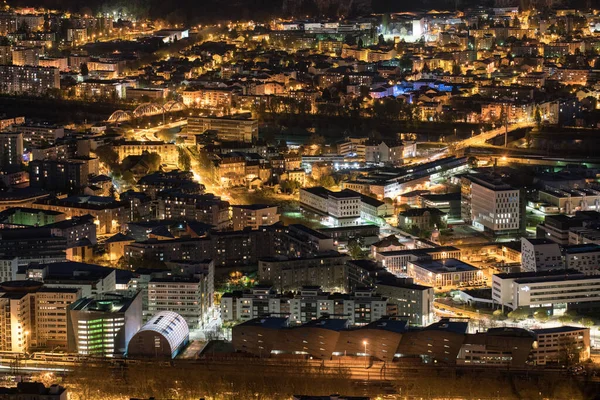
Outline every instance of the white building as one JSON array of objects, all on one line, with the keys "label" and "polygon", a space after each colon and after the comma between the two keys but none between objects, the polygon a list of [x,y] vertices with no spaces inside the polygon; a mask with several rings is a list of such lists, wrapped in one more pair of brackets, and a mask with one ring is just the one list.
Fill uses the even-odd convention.
[{"label": "white building", "polygon": [[560,247],[557,243],[546,239],[533,239],[521,238],[521,248],[522,270],[528,272],[537,272],[541,271],[559,269],[564,267],[563,259]]},{"label": "white building", "polygon": [[377,223],[381,223],[382,219],[393,214],[393,206],[385,203],[376,199],[365,196],[353,190],[347,189],[337,192],[331,191],[322,187],[300,188],[300,203],[308,208],[321,214],[329,216],[331,225],[336,226],[341,226],[358,225],[365,221]]},{"label": "white building", "polygon": [[554,309],[565,309],[572,305],[600,301],[600,276],[589,276],[572,270],[567,271],[558,271],[542,273],[535,273],[531,272],[499,274],[493,275],[492,288],[492,298],[495,303],[514,309],[521,307],[533,308],[544,307],[550,307]]},{"label": "white building", "polygon": [[180,277],[152,278],[148,284],[148,315],[154,315],[159,312],[168,311],[175,312],[183,317],[190,328],[199,328],[203,326],[204,322],[208,316],[212,306],[214,293],[210,289],[210,285],[208,275],[199,277]]},{"label": "white building", "polygon": [[600,211],[600,191],[586,188],[574,189],[563,189],[547,188],[538,192],[540,202],[546,203],[558,208],[560,213],[571,215],[578,211],[582,211],[595,210]]},{"label": "white building", "polygon": [[232,206],[232,214],[233,230],[236,231],[242,230],[248,227],[255,230],[262,226],[272,225],[278,222],[280,217],[277,206],[264,205],[260,204],[255,204],[251,205],[236,205]]},{"label": "white building", "polygon": [[465,285],[472,285],[477,282],[482,282],[483,278],[483,272],[479,269],[469,264],[451,258],[437,261],[433,260],[411,261],[407,262],[407,274],[417,282],[428,286],[443,287]]},{"label": "white building", "polygon": [[10,258],[0,259],[0,282],[16,280],[16,276],[19,264],[18,261],[18,257],[13,257],[15,258]]},{"label": "white building", "polygon": [[566,268],[576,270],[587,275],[595,275],[600,274],[600,245],[594,244],[586,244],[582,245],[578,245],[568,246],[563,249],[563,255]]},{"label": "white building", "polygon": [[490,231],[496,234],[518,231],[520,228],[520,197],[519,190],[514,188],[498,179],[487,175],[472,175],[468,177],[471,183],[471,220],[474,227],[483,231]]}]

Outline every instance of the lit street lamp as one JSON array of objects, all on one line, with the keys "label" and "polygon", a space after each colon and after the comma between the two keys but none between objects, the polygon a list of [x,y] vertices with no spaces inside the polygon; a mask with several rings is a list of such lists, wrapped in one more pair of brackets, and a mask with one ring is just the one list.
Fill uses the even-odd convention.
[{"label": "lit street lamp", "polygon": [[368,343],[365,339],[363,342],[364,347],[365,361],[365,368],[369,367],[368,366],[367,351],[367,345]]}]

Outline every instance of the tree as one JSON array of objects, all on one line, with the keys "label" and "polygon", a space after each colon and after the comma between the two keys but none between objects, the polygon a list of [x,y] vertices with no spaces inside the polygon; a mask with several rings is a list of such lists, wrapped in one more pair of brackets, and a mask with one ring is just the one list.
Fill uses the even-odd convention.
[{"label": "tree", "polygon": [[182,147],[178,147],[178,160],[179,168],[185,171],[189,171],[191,168],[191,158],[187,151],[183,148]]},{"label": "tree", "polygon": [[547,322],[549,319],[548,311],[544,309],[542,309],[535,311],[534,316],[535,320],[542,323],[544,322]]},{"label": "tree", "polygon": [[145,152],[142,156],[142,160],[147,164],[149,168],[149,172],[154,172],[159,170],[161,165],[161,156],[157,153],[151,152],[153,153]]},{"label": "tree", "polygon": [[585,317],[580,320],[580,324],[584,326],[585,327],[590,328],[595,325],[593,318]]},{"label": "tree", "polygon": [[362,249],[358,240],[352,240],[348,242],[348,254],[354,259],[360,259],[364,257],[364,254]]},{"label": "tree", "polygon": [[119,157],[117,153],[111,145],[105,145],[99,147],[94,151],[99,160],[113,170],[118,168],[119,162]]},{"label": "tree", "polygon": [[80,72],[82,76],[88,76],[89,74],[89,69],[87,63],[81,63],[80,66]]},{"label": "tree", "polygon": [[335,182],[334,178],[330,175],[326,175],[321,178],[319,184],[320,182],[320,185],[326,188],[330,188],[334,186],[335,186]]},{"label": "tree", "polygon": [[454,63],[452,67],[452,75],[461,75],[462,71],[461,67],[458,63]]},{"label": "tree", "polygon": [[529,315],[529,311],[521,308],[518,308],[508,313],[508,318],[512,319],[515,321],[521,320],[527,318]]},{"label": "tree", "polygon": [[467,160],[467,164],[472,168],[476,168],[478,164],[478,161],[476,157],[472,156],[470,156]]},{"label": "tree", "polygon": [[560,323],[564,325],[567,324],[571,323],[573,320],[574,319],[570,316],[566,314],[561,316],[558,319]]},{"label": "tree", "polygon": [[501,309],[500,309],[493,311],[493,315],[492,315],[494,320],[498,320],[498,321],[506,319],[506,317]]},{"label": "tree", "polygon": [[325,145],[326,142],[324,137],[321,135],[314,133],[310,135],[310,136],[307,143],[310,145],[314,145],[321,146]]},{"label": "tree", "polygon": [[538,129],[539,130],[541,126],[542,120],[542,116],[539,107],[536,107],[534,117],[535,122]]}]

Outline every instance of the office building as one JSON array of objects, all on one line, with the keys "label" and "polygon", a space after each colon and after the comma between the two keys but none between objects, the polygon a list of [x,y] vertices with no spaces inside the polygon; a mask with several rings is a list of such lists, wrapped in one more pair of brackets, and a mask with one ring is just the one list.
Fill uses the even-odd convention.
[{"label": "office building", "polygon": [[590,358],[590,329],[586,328],[570,326],[559,327],[533,330],[536,338],[537,346],[533,351],[533,361],[535,365],[557,364],[562,366],[571,365],[585,361]]},{"label": "office building", "polygon": [[168,311],[162,311],[153,316],[132,338],[129,343],[127,350],[128,357],[135,358],[162,358],[171,359],[176,357],[179,352],[189,343],[189,329],[184,318],[176,313]]},{"label": "office building", "polygon": [[566,268],[576,270],[586,275],[595,275],[600,274],[600,245],[596,244],[585,244],[581,245],[573,245],[564,247],[563,252],[564,264]]},{"label": "office building", "polygon": [[259,204],[255,204],[251,205],[236,205],[232,206],[232,214],[233,230],[242,230],[246,228],[257,229],[261,226],[268,226],[279,222],[280,213],[278,215],[278,207]]},{"label": "office building", "polygon": [[442,246],[438,247],[415,249],[397,250],[377,252],[375,255],[375,260],[388,271],[394,274],[399,275],[408,273],[407,266],[410,261],[421,261],[453,259],[461,259],[461,250],[452,246]]},{"label": "office building", "polygon": [[472,285],[483,281],[483,272],[477,268],[471,265],[453,258],[438,260],[424,260],[408,261],[407,266],[407,275],[412,278],[418,283],[429,286],[440,287]]},{"label": "office building", "polygon": [[188,117],[188,133],[195,134],[201,134],[207,131],[216,131],[218,139],[224,141],[232,141],[250,143],[255,142],[258,138],[258,120],[249,118],[230,116],[225,117]]},{"label": "office building", "polygon": [[81,297],[81,291],[75,288],[47,287],[42,282],[27,280],[15,280],[0,284],[0,345],[1,351],[28,352],[35,349],[67,349],[67,307]]},{"label": "office building", "polygon": [[580,309],[586,309],[593,308],[600,300],[600,276],[594,275],[586,275],[575,270],[563,270],[538,273],[531,272],[499,274],[493,275],[492,286],[492,298],[495,303],[514,310],[520,307],[531,309],[542,307],[550,308],[551,310]]},{"label": "office building", "polygon": [[203,327],[209,315],[209,311],[211,310],[214,293],[210,289],[208,274],[201,277],[181,277],[179,276],[151,278],[148,284],[148,314],[153,315],[164,311],[175,312],[186,321],[188,327],[192,329],[197,329]]},{"label": "office building", "polygon": [[82,298],[71,304],[68,310],[68,351],[84,355],[104,356],[108,357],[125,354],[129,342],[135,333],[139,331],[142,325],[142,295],[138,292],[129,297],[117,294],[106,293],[93,298]]},{"label": "office building", "polygon": [[536,272],[563,268],[564,264],[561,250],[558,244],[547,239],[535,239],[521,238],[521,249],[522,271],[527,272]]},{"label": "office building", "polygon": [[393,215],[393,207],[386,203],[370,197],[362,195],[354,190],[346,189],[338,192],[334,192],[322,187],[300,188],[300,202],[303,208],[309,211],[315,212],[322,215],[328,216],[327,224],[331,226],[345,226],[360,225],[364,221],[368,223],[373,222],[382,226],[384,218]]},{"label": "office building", "polygon": [[103,293],[116,291],[116,270],[112,268],[92,264],[88,264],[68,261],[69,262],[57,262],[46,264],[35,264],[20,266],[17,273],[17,279],[28,279],[42,282],[48,288],[74,288],[80,291],[83,297],[92,297]]},{"label": "office building", "polygon": [[461,213],[466,222],[471,223],[476,229],[494,234],[500,234],[519,231],[521,227],[521,206],[520,191],[505,183],[495,176],[480,174],[476,175],[469,175],[462,178],[463,182],[461,206],[463,209]]},{"label": "office building", "polygon": [[433,287],[414,284],[411,280],[391,278],[376,280],[374,286],[377,293],[387,298],[389,304],[395,305],[397,310],[396,312],[398,317],[405,319],[411,324],[419,326],[425,326],[434,322],[435,317],[433,304],[435,299]]}]

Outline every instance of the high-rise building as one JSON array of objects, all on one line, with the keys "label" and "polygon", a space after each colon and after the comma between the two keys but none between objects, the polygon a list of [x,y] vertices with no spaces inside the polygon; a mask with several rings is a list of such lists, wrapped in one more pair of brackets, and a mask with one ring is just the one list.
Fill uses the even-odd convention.
[{"label": "high-rise building", "polygon": [[79,161],[36,160],[30,162],[29,166],[30,170],[30,186],[42,188],[50,190],[67,191],[72,191],[88,185],[89,167],[87,163]]},{"label": "high-rise building", "polygon": [[50,68],[31,66],[0,65],[0,93],[9,94],[19,94],[28,93],[34,95],[41,95],[52,89],[60,89],[60,77],[58,68]]},{"label": "high-rise building", "polygon": [[125,353],[129,342],[133,336],[142,327],[142,299],[141,292],[137,292],[130,297],[117,294],[106,293],[95,298],[82,298],[70,305],[68,313],[68,351],[89,355],[111,356]]},{"label": "high-rise building", "polygon": [[23,160],[24,147],[23,142],[23,136],[21,133],[13,132],[2,132],[0,135],[0,167],[4,167],[16,165],[21,165]]},{"label": "high-rise building", "polygon": [[475,228],[495,234],[499,234],[519,231],[521,227],[521,199],[519,190],[503,182],[498,178],[492,175],[477,174],[463,177],[463,200],[460,202],[464,209],[462,213],[464,218],[472,223]]},{"label": "high-rise building", "polygon": [[12,50],[12,61],[13,65],[22,66],[39,66],[40,48],[36,47],[19,47]]},{"label": "high-rise building", "polygon": [[213,294],[210,290],[209,280],[207,275],[192,277],[180,277],[174,276],[162,278],[152,278],[148,284],[148,311],[150,316],[163,311],[172,311],[177,313],[184,318],[190,328],[199,328],[203,326],[206,319],[212,306]]},{"label": "high-rise building", "polygon": [[45,287],[42,282],[27,280],[19,280],[0,283],[0,347],[1,351],[26,352],[33,349],[67,349],[67,307],[81,297],[81,292],[78,288]]}]

